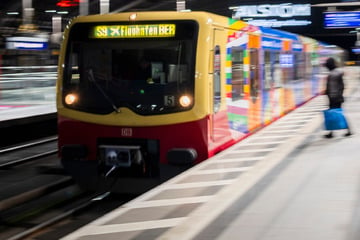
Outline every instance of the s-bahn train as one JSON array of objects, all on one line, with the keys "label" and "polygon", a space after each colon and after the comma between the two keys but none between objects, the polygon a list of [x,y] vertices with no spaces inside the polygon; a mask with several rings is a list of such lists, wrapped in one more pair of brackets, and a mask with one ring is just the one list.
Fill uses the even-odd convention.
[{"label": "s-bahn train", "polygon": [[244,22],[205,12],[138,12],[76,17],[66,29],[60,53],[57,88],[58,138],[59,153],[63,166],[84,188],[97,189],[112,186],[112,191],[121,191],[125,189],[149,188],[155,183],[167,178],[174,169],[191,166],[208,158],[234,144],[260,128],[269,124],[323,91],[325,80],[321,64],[324,59],[331,56],[343,63],[344,51],[337,47],[321,43],[313,39],[282,31],[249,25]]}]

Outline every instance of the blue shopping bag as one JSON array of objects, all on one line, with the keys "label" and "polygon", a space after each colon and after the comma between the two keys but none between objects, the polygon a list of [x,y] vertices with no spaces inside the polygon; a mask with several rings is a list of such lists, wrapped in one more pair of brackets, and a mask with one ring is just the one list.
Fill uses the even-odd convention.
[{"label": "blue shopping bag", "polygon": [[348,124],[344,115],[343,112],[342,108],[336,108],[332,109],[328,109],[324,111],[325,127],[326,130],[331,130],[346,129],[348,128]]}]

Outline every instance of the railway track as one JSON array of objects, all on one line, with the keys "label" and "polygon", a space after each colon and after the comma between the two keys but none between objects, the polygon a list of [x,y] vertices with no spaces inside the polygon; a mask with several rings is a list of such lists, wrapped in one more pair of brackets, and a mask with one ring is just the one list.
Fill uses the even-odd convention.
[{"label": "railway track", "polygon": [[32,161],[49,156],[57,154],[57,137],[55,136],[50,137],[34,141],[27,143],[0,149],[0,154],[1,158],[0,165],[0,169],[4,169],[23,164],[27,162]]},{"label": "railway track", "polygon": [[[43,139],[37,140],[15,146],[0,149],[0,187],[3,191],[0,191],[0,239],[7,239],[11,240],[22,239],[33,239],[34,235],[38,239],[58,239],[63,235],[100,216],[134,197],[129,195],[116,196],[105,193],[95,193],[85,192],[78,188],[74,181],[63,170],[57,155],[57,137],[50,137]],[[102,204],[105,200],[107,204]]]},{"label": "railway track", "polygon": [[3,190],[0,194],[0,211],[6,210],[6,208],[10,208],[15,205],[39,196],[44,193],[51,192],[58,188],[71,184],[73,184],[71,179],[62,169],[57,158],[56,137],[44,138],[46,139],[37,140],[23,144],[0,149],[0,169],[1,173],[0,178],[0,186]]},{"label": "railway track", "polygon": [[126,197],[111,197],[108,193],[95,195],[87,194],[67,202],[56,208],[48,210],[46,214],[40,215],[25,224],[29,228],[24,228],[14,234],[10,234],[3,239],[9,240],[32,239],[45,240],[58,239],[70,232],[95,219],[110,211],[124,203],[130,200]]}]

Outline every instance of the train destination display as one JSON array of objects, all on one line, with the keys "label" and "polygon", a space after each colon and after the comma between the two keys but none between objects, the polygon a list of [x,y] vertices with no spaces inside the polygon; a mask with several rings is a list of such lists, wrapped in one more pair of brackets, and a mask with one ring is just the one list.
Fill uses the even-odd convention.
[{"label": "train destination display", "polygon": [[92,37],[97,38],[126,38],[161,37],[175,37],[175,28],[176,30],[175,24],[146,24],[142,25],[110,25],[94,26],[93,33]]}]

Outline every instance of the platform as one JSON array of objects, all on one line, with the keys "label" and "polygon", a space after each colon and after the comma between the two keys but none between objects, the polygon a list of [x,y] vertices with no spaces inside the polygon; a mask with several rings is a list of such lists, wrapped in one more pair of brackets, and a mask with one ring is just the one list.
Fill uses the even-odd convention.
[{"label": "platform", "polygon": [[56,118],[56,93],[57,65],[50,65],[48,66],[18,66],[0,67],[0,129],[15,126]]},{"label": "platform", "polygon": [[231,239],[262,240],[288,239],[297,240],[342,239],[351,240],[360,239],[360,158],[360,90],[359,69],[352,69],[352,74],[347,74],[346,102],[344,106],[345,113],[355,134],[349,137],[343,137],[345,130],[336,131],[333,139],[324,138],[322,111],[327,108],[327,100],[325,96],[319,96],[279,120],[239,143],[170,180],[67,236],[63,240],[85,239],[94,240],[99,239],[118,240],[129,239],[146,240],[155,239],[168,240],[179,239],[183,240],[190,239],[206,240],[210,239],[227,240]]},{"label": "platform", "polygon": [[20,125],[26,123],[41,121],[55,118],[56,117],[55,86],[50,86],[46,87],[39,87],[25,88],[10,90],[0,90],[0,128]]}]

